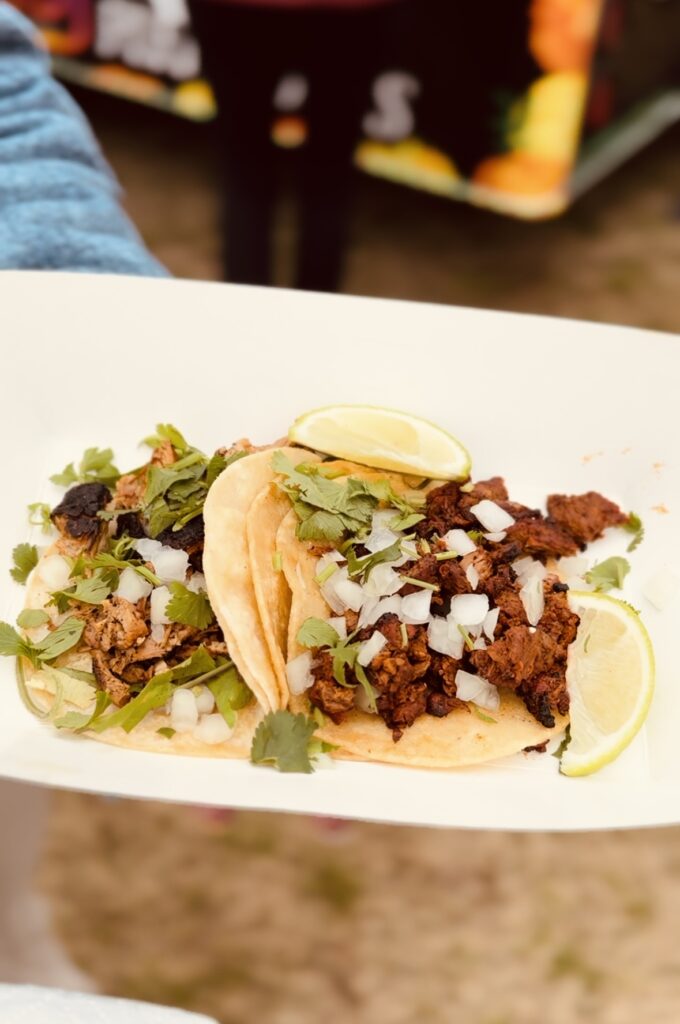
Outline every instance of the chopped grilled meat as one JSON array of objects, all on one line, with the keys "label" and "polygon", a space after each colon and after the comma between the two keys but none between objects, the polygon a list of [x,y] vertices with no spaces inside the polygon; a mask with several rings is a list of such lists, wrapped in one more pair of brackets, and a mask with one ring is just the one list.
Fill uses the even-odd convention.
[{"label": "chopped grilled meat", "polygon": [[156,466],[165,467],[172,465],[178,459],[171,441],[167,440],[163,440],[160,444],[153,449],[152,455],[150,460],[151,464]]},{"label": "chopped grilled meat", "polygon": [[204,542],[204,523],[203,516],[199,515],[192,519],[184,527],[174,532],[172,527],[168,527],[159,534],[156,539],[162,544],[169,547],[186,551],[189,556],[190,563],[196,571],[202,571],[202,561]]},{"label": "chopped grilled meat", "polygon": [[600,538],[607,527],[624,525],[628,518],[616,504],[596,492],[591,491],[582,495],[568,496],[556,494],[548,496],[547,505],[549,519],[572,537],[581,546]]},{"label": "chopped grilled meat", "polygon": [[85,542],[88,545],[94,545],[106,528],[106,522],[96,514],[105,507],[112,497],[107,487],[100,483],[83,483],[70,488],[51,514],[51,519],[61,534],[67,537]]},{"label": "chopped grilled meat", "polygon": [[465,495],[466,500],[471,500],[471,504],[475,504],[482,500],[489,500],[499,503],[508,500],[509,496],[503,477],[496,476],[485,480],[476,482],[472,490]]},{"label": "chopped grilled meat", "polygon": [[547,742],[549,741],[544,741],[543,743],[530,746],[524,748],[524,752],[546,753],[547,749]]},{"label": "chopped grilled meat", "polygon": [[540,630],[548,634],[565,650],[576,638],[580,618],[570,610],[565,592],[556,577],[548,577],[544,582],[544,588],[545,602],[544,611],[539,624]]},{"label": "chopped grilled meat", "polygon": [[141,505],[146,485],[146,468],[138,471],[121,476],[116,483],[112,503],[112,509],[128,509],[135,508]]},{"label": "chopped grilled meat", "polygon": [[544,559],[551,557],[557,558],[574,555],[578,552],[579,546],[572,536],[559,526],[546,520],[542,517],[520,519],[508,529],[505,544],[518,545],[523,555]]},{"label": "chopped grilled meat", "polygon": [[440,690],[447,695],[452,697],[456,695],[456,685],[455,678],[458,670],[461,666],[461,662],[455,659],[448,657],[436,652],[431,652],[431,657],[430,668],[427,679],[428,685]]},{"label": "chopped grilled meat", "polygon": [[114,704],[119,707],[123,706],[130,698],[131,694],[129,685],[113,673],[110,668],[105,653],[95,649],[92,653],[92,665],[94,675],[101,690],[108,694]]},{"label": "chopped grilled meat", "polygon": [[[409,562],[403,567],[402,574],[414,579],[433,585],[438,585],[439,563],[433,554],[427,554],[418,559],[416,562]],[[415,592],[420,589],[415,585],[407,583],[400,592],[404,596]]]},{"label": "chopped grilled meat", "polygon": [[448,596],[453,596],[461,594],[470,593],[472,589],[464,569],[458,560],[446,560],[441,562],[435,562],[439,570],[439,582],[441,587],[442,593]]},{"label": "chopped grilled meat", "polygon": [[423,678],[429,669],[431,656],[427,643],[427,631],[424,626],[406,626],[408,645],[403,647],[400,624],[396,616],[389,613],[378,620],[377,627],[386,637],[387,643],[371,662],[370,680],[378,693],[376,702],[378,711],[392,731],[395,740],[399,739],[405,729],[426,711],[428,687]]},{"label": "chopped grilled meat", "polygon": [[532,633],[528,626],[511,626],[503,636],[488,646],[486,650],[473,651],[469,659],[481,675],[494,685],[515,690],[523,683],[551,670],[563,661],[564,650],[549,634],[540,629]]},{"label": "chopped grilled meat", "polygon": [[345,714],[353,708],[355,697],[354,687],[350,686],[344,687],[333,678],[332,656],[326,652],[321,652],[317,657],[313,665],[315,680],[308,692],[310,703],[319,709],[337,724],[341,721]]},{"label": "chopped grilled meat", "polygon": [[561,714],[566,714],[569,709],[569,698],[566,686],[566,676],[563,666],[552,671],[539,674],[530,681],[522,684],[517,691],[522,698],[528,710],[541,724],[548,728],[553,728],[555,724],[554,712],[557,711]]},{"label": "chopped grilled meat", "polygon": [[416,532],[421,536],[429,536],[433,534],[444,536],[451,528],[471,528],[474,522],[474,517],[468,512],[460,511],[459,504],[462,496],[459,483],[450,482],[432,490],[427,494],[425,512],[426,518],[416,525]]},{"label": "chopped grilled meat", "polygon": [[475,569],[479,578],[479,584],[484,585],[494,572],[494,564],[492,556],[490,552],[480,547],[462,558],[459,563],[461,568],[465,573],[471,566]]},{"label": "chopped grilled meat", "polygon": [[88,648],[107,652],[115,648],[126,650],[135,645],[149,634],[149,628],[144,613],[135,605],[123,598],[114,596],[103,602],[89,618],[83,634],[84,642]]},{"label": "chopped grilled meat", "polygon": [[454,696],[448,696],[447,694],[429,690],[427,697],[427,713],[435,717],[445,717],[455,709],[464,709],[469,710],[468,705]]}]

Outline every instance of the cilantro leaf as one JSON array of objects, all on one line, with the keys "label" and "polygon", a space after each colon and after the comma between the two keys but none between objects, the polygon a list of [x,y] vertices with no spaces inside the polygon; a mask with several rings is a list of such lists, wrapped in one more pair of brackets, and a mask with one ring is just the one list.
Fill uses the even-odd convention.
[{"label": "cilantro leaf", "polygon": [[310,648],[319,647],[335,647],[339,641],[339,636],[335,628],[325,621],[315,617],[311,617],[306,619],[300,628],[297,635],[297,640],[302,646]]},{"label": "cilantro leaf", "polygon": [[121,475],[113,463],[114,454],[112,448],[100,449],[93,447],[85,450],[77,470],[74,463],[69,463],[62,472],[49,477],[51,481],[60,486],[67,487],[79,482],[99,482],[109,486],[113,486]]},{"label": "cilantro leaf", "polygon": [[253,738],[250,759],[253,764],[273,764],[280,772],[290,772],[311,773],[313,769],[309,754],[309,745],[317,726],[316,722],[302,714],[295,715],[285,710],[268,713],[258,726]]},{"label": "cilantro leaf", "polygon": [[43,662],[53,660],[73,647],[80,641],[85,625],[84,620],[70,617],[65,620],[53,631],[33,646],[37,654],[37,659]]},{"label": "cilantro leaf", "polygon": [[365,556],[361,558],[357,558],[352,549],[351,545],[345,550],[348,566],[348,572],[350,576],[362,575],[365,582],[373,568],[380,564],[387,562],[392,562],[398,560],[401,554],[401,541],[398,539],[391,545],[377,552]]},{"label": "cilantro leaf", "polygon": [[40,502],[28,504],[27,508],[29,513],[28,520],[29,524],[35,526],[40,526],[44,532],[48,532],[51,528],[52,524],[51,517],[51,510],[48,504]]},{"label": "cilantro leaf", "polygon": [[4,622],[0,622],[0,656],[7,656],[11,657],[26,656],[26,652],[28,644],[12,626]]},{"label": "cilantro leaf", "polygon": [[71,602],[80,602],[93,605],[101,604],[111,594],[112,590],[117,583],[117,573],[114,573],[115,581],[110,574],[99,569],[90,577],[83,577],[77,581],[76,585],[67,589],[53,592],[50,603],[55,603],[59,611],[63,613],[68,607]]},{"label": "cilantro leaf", "polygon": [[586,573],[585,578],[587,582],[595,585],[596,592],[607,592],[612,589],[621,589],[630,570],[630,565],[627,559],[620,556],[614,556],[596,565]]},{"label": "cilantro leaf", "polygon": [[214,614],[207,594],[203,592],[195,593],[179,582],[173,582],[168,585],[172,595],[166,607],[166,615],[171,621],[191,626],[203,630],[207,628],[214,620]]},{"label": "cilantro leaf", "polygon": [[37,564],[39,559],[37,548],[33,545],[27,543],[23,543],[16,546],[12,553],[14,568],[10,569],[10,574],[15,581],[24,586],[28,577]]},{"label": "cilantro leaf", "polygon": [[111,702],[109,696],[102,690],[96,692],[94,710],[90,713],[82,713],[73,711],[69,712],[62,716],[52,718],[52,724],[59,729],[68,729],[72,731],[79,732],[83,731],[88,728],[98,719]]},{"label": "cilantro leaf", "polygon": [[49,614],[42,609],[24,609],[17,618],[17,625],[23,629],[29,629],[38,627],[47,623],[50,619]]},{"label": "cilantro leaf", "polygon": [[[206,471],[206,482],[208,489],[227,466],[227,459],[218,453],[215,453],[211,458],[208,463]],[[242,454],[245,455],[244,451]]]},{"label": "cilantro leaf", "polygon": [[[318,510],[305,518],[298,526],[297,534],[300,540],[327,540],[331,542],[338,541],[345,535],[345,526],[342,519],[330,512]],[[296,511],[298,511],[296,502]]]},{"label": "cilantro leaf", "polygon": [[156,732],[166,738],[170,739],[176,734],[176,730],[171,727],[161,727],[156,730]]},{"label": "cilantro leaf", "polygon": [[626,523],[623,525],[623,529],[633,534],[632,538],[626,549],[628,553],[633,552],[640,544],[644,538],[645,532],[645,528],[639,515],[633,512],[631,512]]},{"label": "cilantro leaf", "polygon": [[156,434],[145,438],[141,443],[152,448],[157,448],[165,441],[170,441],[174,449],[180,454],[190,449],[186,440],[180,431],[171,424],[156,424]]},{"label": "cilantro leaf", "polygon": [[241,677],[235,666],[231,665],[220,675],[210,681],[206,684],[213,695],[218,710],[229,726],[233,728],[236,722],[236,712],[247,705],[252,697],[251,692]]}]

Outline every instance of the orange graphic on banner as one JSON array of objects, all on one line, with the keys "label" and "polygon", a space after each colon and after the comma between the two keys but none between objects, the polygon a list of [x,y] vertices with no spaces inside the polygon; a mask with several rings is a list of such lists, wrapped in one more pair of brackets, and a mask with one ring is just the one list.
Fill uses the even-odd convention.
[{"label": "orange graphic on banner", "polygon": [[38,25],[49,51],[54,54],[68,56],[75,56],[88,50],[92,45],[94,34],[94,21],[92,0],[14,0],[15,5],[28,17]]}]

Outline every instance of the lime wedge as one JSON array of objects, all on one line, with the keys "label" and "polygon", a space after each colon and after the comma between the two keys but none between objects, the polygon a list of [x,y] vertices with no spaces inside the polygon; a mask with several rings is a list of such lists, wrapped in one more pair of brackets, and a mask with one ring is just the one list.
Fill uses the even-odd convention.
[{"label": "lime wedge", "polygon": [[310,411],[297,419],[289,431],[290,440],[306,447],[344,459],[376,468],[439,480],[463,480],[469,476],[471,465],[470,455],[458,440],[437,426],[423,419],[398,411],[363,405],[336,405]]},{"label": "lime wedge", "polygon": [[569,594],[570,608],[582,618],[577,637],[569,650],[567,684],[570,697],[570,741],[561,759],[560,769],[565,775],[578,776],[592,774],[615,759],[628,745],[638,732],[646,718],[654,692],[655,674],[654,655],[650,638],[638,614],[628,605],[607,595],[574,591]]}]

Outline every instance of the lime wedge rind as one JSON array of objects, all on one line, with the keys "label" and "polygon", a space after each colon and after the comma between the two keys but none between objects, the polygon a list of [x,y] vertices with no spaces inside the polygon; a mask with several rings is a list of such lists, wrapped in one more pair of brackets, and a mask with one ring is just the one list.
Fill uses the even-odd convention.
[{"label": "lime wedge rind", "polygon": [[398,410],[365,405],[347,404],[322,407],[311,410],[296,419],[289,431],[291,441],[333,456],[388,471],[444,480],[466,480],[471,471],[471,459],[468,451],[457,439],[430,421]]}]

